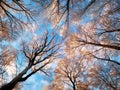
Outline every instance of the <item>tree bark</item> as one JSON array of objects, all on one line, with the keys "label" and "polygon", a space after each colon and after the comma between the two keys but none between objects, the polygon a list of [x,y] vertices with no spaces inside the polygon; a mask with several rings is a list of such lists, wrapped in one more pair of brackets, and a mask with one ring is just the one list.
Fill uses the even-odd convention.
[{"label": "tree bark", "polygon": [[10,83],[4,84],[1,88],[0,86],[0,90],[12,90],[19,82],[26,81],[23,79],[23,75],[25,75],[30,68],[31,68],[32,64],[29,64],[24,70],[13,79],[11,80],[13,81],[8,82]]},{"label": "tree bark", "polygon": [[76,87],[75,83],[71,83],[73,84],[73,90],[77,90]]}]

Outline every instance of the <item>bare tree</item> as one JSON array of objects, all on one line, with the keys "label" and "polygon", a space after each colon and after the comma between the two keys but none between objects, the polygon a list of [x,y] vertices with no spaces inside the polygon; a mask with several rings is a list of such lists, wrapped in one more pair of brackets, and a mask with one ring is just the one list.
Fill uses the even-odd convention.
[{"label": "bare tree", "polygon": [[[82,65],[82,59],[81,61],[77,60],[73,60],[66,59],[62,60],[61,60],[58,65],[58,66],[55,71],[56,75],[55,79],[53,83],[54,88],[57,84],[58,82],[58,85],[60,81],[63,82],[64,87],[66,85],[68,85],[70,89],[71,87],[72,89],[73,90],[80,90],[78,89],[82,90],[88,90],[88,88],[87,83],[81,81],[80,78],[83,77],[84,79],[83,73],[85,70],[84,69],[84,65]],[[80,88],[81,86],[81,89]]]},{"label": "bare tree", "polygon": [[90,75],[92,83],[91,81],[91,85],[95,86],[96,88],[96,86],[100,88],[98,89],[105,89],[106,88],[108,90],[119,90],[120,88],[119,86],[120,82],[120,78],[119,73],[120,73],[119,69],[119,65],[115,64],[110,62],[111,63],[107,63],[105,67],[105,65],[103,66],[99,65],[101,64],[97,65],[96,64],[96,68],[93,68],[89,71],[91,71],[91,75]]},{"label": "bare tree", "polygon": [[[45,71],[45,67],[49,64],[55,59],[55,55],[58,49],[58,47],[55,40],[55,35],[53,35],[50,39],[49,36],[48,32],[44,34],[42,38],[31,42],[31,45],[30,43],[28,44],[23,43],[22,46],[23,46],[22,51],[27,61],[25,68],[18,74],[8,83],[3,85],[0,89],[1,90],[11,90],[19,83],[25,81],[31,76],[37,72],[40,71],[45,73],[46,74],[48,73]],[[28,72],[29,70],[29,74]]]},{"label": "bare tree", "polygon": [[18,33],[18,31],[22,30],[24,27],[25,26],[32,21],[33,21],[33,10],[30,9],[30,5],[27,5],[25,1],[23,0],[0,0],[0,37],[1,35],[0,39],[16,39],[16,37]]}]

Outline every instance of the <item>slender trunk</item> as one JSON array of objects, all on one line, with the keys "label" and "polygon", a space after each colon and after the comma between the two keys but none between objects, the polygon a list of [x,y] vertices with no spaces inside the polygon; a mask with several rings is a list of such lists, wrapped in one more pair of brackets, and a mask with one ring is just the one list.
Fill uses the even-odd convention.
[{"label": "slender trunk", "polygon": [[75,83],[71,83],[73,84],[73,90],[77,90],[76,87]]}]

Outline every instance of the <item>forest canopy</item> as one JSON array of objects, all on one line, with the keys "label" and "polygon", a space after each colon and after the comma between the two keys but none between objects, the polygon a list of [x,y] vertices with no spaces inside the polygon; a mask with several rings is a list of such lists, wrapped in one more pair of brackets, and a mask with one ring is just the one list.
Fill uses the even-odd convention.
[{"label": "forest canopy", "polygon": [[[120,90],[120,0],[0,0],[0,54],[0,90],[24,90],[30,88],[34,90]],[[32,82],[32,85],[26,85],[26,83],[29,83]]]}]

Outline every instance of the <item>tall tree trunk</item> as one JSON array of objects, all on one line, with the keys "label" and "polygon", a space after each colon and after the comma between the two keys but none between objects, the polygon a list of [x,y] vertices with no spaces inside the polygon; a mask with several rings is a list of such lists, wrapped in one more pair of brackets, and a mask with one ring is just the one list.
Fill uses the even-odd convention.
[{"label": "tall tree trunk", "polygon": [[15,87],[18,82],[14,83],[8,83],[4,85],[0,88],[0,90],[11,90]]},{"label": "tall tree trunk", "polygon": [[18,83],[26,80],[28,78],[24,79],[23,80],[23,75],[25,75],[32,65],[33,64],[29,64],[24,70],[13,79],[11,80],[13,81],[8,82],[10,83],[4,84],[1,88],[0,86],[0,90],[12,90]]}]

